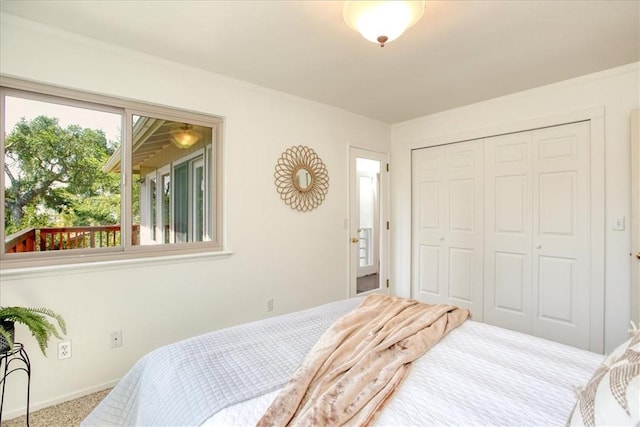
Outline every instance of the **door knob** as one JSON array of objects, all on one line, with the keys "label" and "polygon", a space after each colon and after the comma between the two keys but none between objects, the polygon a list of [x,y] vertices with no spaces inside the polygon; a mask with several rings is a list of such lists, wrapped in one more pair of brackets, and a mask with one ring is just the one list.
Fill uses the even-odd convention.
[{"label": "door knob", "polygon": [[640,251],[636,253],[637,260],[638,259],[640,259]]},{"label": "door knob", "polygon": [[359,242],[359,239],[354,237],[351,239],[352,243],[356,243]]},{"label": "door knob", "polygon": [[536,244],[535,247],[537,249],[541,249],[542,245],[540,244]]}]

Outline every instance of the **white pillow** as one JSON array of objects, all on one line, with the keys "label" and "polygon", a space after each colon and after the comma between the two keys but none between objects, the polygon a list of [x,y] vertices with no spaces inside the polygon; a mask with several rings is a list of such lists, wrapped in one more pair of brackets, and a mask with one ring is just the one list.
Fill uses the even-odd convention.
[{"label": "white pillow", "polygon": [[584,388],[580,391],[576,405],[568,421],[567,426],[636,426],[640,424],[640,333],[636,333],[632,338],[618,347],[607,357]]}]

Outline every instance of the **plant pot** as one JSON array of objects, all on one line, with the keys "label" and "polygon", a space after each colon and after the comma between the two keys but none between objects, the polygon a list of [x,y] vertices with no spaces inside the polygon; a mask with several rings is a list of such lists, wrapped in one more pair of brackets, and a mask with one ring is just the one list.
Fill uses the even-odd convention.
[{"label": "plant pot", "polygon": [[[4,330],[8,332],[11,338],[15,343],[15,333],[14,322],[8,321],[0,321],[0,325]],[[0,354],[8,351],[11,349],[8,343],[4,337],[0,334]]]}]

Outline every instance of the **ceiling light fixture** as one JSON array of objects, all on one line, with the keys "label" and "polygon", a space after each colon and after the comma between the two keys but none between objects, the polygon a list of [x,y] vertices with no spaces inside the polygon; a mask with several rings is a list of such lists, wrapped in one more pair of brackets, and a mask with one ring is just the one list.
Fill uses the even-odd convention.
[{"label": "ceiling light fixture", "polygon": [[404,31],[412,26],[422,17],[425,7],[425,1],[346,1],[343,12],[343,18],[350,27],[361,34],[365,39],[378,44],[382,47],[399,37]]},{"label": "ceiling light fixture", "polygon": [[185,123],[183,126],[170,132],[174,142],[175,146],[181,149],[187,149],[193,145],[202,138],[201,134],[193,130],[191,125]]}]

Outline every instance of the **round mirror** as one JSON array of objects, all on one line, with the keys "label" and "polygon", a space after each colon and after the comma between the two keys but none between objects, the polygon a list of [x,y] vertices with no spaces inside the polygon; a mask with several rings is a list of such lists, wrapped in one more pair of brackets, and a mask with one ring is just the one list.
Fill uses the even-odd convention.
[{"label": "round mirror", "polygon": [[302,212],[308,212],[319,206],[325,198],[328,190],[329,180],[326,166],[312,148],[304,146],[294,146],[287,149],[277,161],[274,175],[276,188],[282,200],[292,208]]},{"label": "round mirror", "polygon": [[310,189],[312,182],[312,175],[306,168],[301,168],[296,171],[295,177],[295,183],[298,188],[302,191],[306,191],[306,190]]}]

